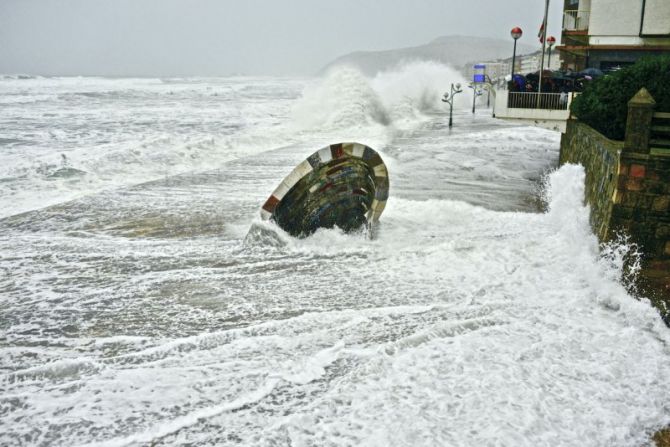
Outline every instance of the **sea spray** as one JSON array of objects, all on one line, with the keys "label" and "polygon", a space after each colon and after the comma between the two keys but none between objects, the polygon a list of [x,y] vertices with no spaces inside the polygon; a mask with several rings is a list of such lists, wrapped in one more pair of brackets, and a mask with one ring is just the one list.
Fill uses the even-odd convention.
[{"label": "sea spray", "polygon": [[[354,67],[336,67],[327,72],[323,78],[306,88],[301,99],[297,103],[293,113],[293,118],[298,128],[312,128],[341,129],[349,127],[358,128],[374,125],[412,127],[427,118],[426,113],[439,111],[444,107],[440,99],[451,83],[466,83],[463,77],[455,70],[445,65],[434,62],[412,62],[397,67],[390,71],[378,73],[373,79],[368,78]],[[467,99],[459,97],[456,103],[457,107],[466,107]]]},{"label": "sea spray", "polygon": [[[399,126],[417,119],[426,119],[426,113],[443,111],[446,106],[440,99],[445,92],[449,91],[450,85],[460,83],[465,89],[466,81],[457,70],[440,63],[429,61],[414,61],[397,67],[393,70],[379,73],[371,80],[371,85],[380,97],[395,125]],[[469,101],[465,95],[455,95],[455,105],[456,109],[468,107]]]},{"label": "sea spray", "polygon": [[343,67],[327,73],[324,79],[305,89],[302,97],[295,108],[293,114],[296,125],[305,128],[315,128],[338,129],[350,127],[364,127],[372,125],[378,125],[387,126],[391,121],[379,97],[363,74],[353,68]]},{"label": "sea spray", "polygon": [[[584,186],[585,178],[585,169],[580,165],[567,164],[546,176],[545,185],[543,194],[547,204],[547,216],[556,226],[560,233],[575,241],[581,241],[582,247],[598,258],[598,262],[594,265],[599,271],[599,276],[606,278],[608,284],[620,284],[634,297],[638,297],[637,280],[641,267],[642,255],[638,245],[632,242],[629,236],[624,233],[618,233],[614,239],[599,243],[591,227],[589,219],[591,209],[585,202]],[[608,303],[610,298],[604,298]],[[579,244],[575,249],[580,250]]]},{"label": "sea spray", "polygon": [[[392,140],[398,129],[411,130],[427,119],[426,114],[441,107],[440,97],[451,81],[463,82],[451,68],[435,63],[412,63],[369,79],[353,68],[336,69],[320,79],[302,79],[288,80],[239,78],[191,79],[163,79],[45,78],[23,79],[5,78],[0,85],[0,104],[4,104],[3,113],[10,120],[0,136],[0,217],[63,202],[109,189],[130,186],[174,175],[215,168],[228,161],[292,144],[306,144],[306,152],[336,141],[360,141],[381,149]],[[71,168],[88,173],[81,178],[55,178],[52,174],[61,168],[61,153],[66,155]]]},{"label": "sea spray", "polygon": [[[349,132],[385,135],[397,124],[363,127],[302,130],[297,145],[280,138],[281,149],[220,164],[215,144],[210,165],[221,170],[89,195],[85,200],[0,220],[0,273],[0,306],[3,310],[5,342],[0,348],[2,403],[0,444],[86,445],[125,444],[206,445],[417,445],[544,445],[617,446],[644,445],[652,431],[670,422],[667,385],[670,381],[670,338],[657,313],[645,302],[632,299],[617,279],[607,273],[583,203],[583,169],[566,165],[550,175],[547,213],[526,212],[515,201],[558,156],[558,134],[493,120],[483,113],[466,120],[464,112],[456,132],[449,132],[440,113],[383,149],[398,155],[391,170],[395,184],[376,240],[325,229],[304,240],[259,233],[246,247],[242,239],[275,184],[326,139]],[[266,103],[261,94],[300,92],[281,81],[246,81],[261,87],[248,103],[268,105],[268,116],[251,115],[270,142],[293,117],[288,110],[300,99]],[[186,134],[198,133],[190,116],[171,116]],[[153,219],[167,230],[147,235],[145,224]],[[114,178],[118,166],[111,164],[106,174]],[[391,109],[373,86],[389,117]],[[245,108],[244,102],[232,102],[230,109]],[[140,128],[145,118],[132,109]],[[43,190],[26,190],[35,197]]]}]

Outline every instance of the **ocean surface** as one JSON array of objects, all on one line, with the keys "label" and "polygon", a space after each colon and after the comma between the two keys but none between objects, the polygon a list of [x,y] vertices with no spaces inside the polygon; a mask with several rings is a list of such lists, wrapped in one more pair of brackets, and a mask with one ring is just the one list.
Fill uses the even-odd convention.
[{"label": "ocean surface", "polygon": [[[465,82],[457,72],[439,64],[417,63],[369,79],[352,69],[338,69],[321,78],[247,78],[131,79],[0,77],[0,446],[172,446],[647,446],[652,432],[670,423],[670,332],[644,297],[634,296],[621,276],[623,259],[632,249],[621,243],[600,248],[588,225],[588,209],[583,205],[584,171],[580,166],[557,167],[560,134],[493,119],[483,100],[473,116],[467,91],[458,96],[452,130],[440,98],[452,82]],[[390,197],[374,240],[332,229],[298,241],[258,217],[261,204],[294,166],[320,147],[353,140],[377,149],[390,171]]]}]

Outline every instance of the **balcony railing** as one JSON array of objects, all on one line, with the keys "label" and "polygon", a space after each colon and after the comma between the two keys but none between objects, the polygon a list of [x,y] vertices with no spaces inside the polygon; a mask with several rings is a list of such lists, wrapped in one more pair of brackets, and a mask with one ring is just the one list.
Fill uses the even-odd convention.
[{"label": "balcony railing", "polygon": [[507,107],[510,108],[536,109],[553,110],[567,110],[571,98],[569,93],[548,93],[526,92],[508,92],[508,100]]},{"label": "balcony railing", "polygon": [[562,29],[566,31],[581,31],[588,30],[589,25],[590,11],[588,10],[565,10],[564,12]]}]

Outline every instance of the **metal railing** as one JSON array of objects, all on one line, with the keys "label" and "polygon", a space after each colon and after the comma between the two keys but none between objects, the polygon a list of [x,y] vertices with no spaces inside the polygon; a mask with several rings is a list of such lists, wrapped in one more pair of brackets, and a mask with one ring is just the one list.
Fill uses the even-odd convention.
[{"label": "metal railing", "polygon": [[508,108],[542,109],[547,110],[567,110],[570,99],[570,95],[566,93],[548,93],[526,92],[508,92]]},{"label": "metal railing", "polygon": [[590,14],[590,10],[566,10],[564,12],[562,29],[569,31],[579,31],[588,30],[589,24]]}]

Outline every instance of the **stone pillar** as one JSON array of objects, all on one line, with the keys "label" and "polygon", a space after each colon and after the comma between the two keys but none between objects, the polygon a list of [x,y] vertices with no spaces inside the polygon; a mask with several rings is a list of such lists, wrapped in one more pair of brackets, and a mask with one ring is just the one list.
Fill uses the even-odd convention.
[{"label": "stone pillar", "polygon": [[628,152],[645,154],[649,154],[649,144],[651,125],[653,115],[656,102],[647,90],[643,87],[628,101],[628,110],[623,151]]}]

